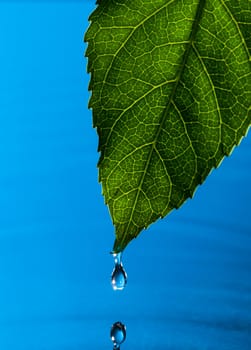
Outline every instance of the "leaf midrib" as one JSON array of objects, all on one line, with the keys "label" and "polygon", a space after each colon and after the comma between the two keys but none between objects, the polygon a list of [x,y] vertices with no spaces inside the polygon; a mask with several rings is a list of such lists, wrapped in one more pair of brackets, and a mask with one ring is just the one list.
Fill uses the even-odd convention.
[{"label": "leaf midrib", "polygon": [[[194,20],[192,26],[190,35],[183,57],[180,67],[179,71],[177,73],[177,77],[175,81],[174,85],[165,109],[160,120],[160,122],[156,132],[156,134],[149,152],[144,169],[140,181],[136,194],[133,207],[132,208],[130,217],[128,223],[121,239],[121,245],[123,246],[124,239],[128,233],[128,230],[133,218],[133,214],[138,200],[139,195],[142,189],[142,185],[144,181],[150,162],[155,146],[161,131],[164,123],[168,114],[168,111],[175,95],[177,88],[181,78],[191,50],[198,28],[200,20],[202,15],[206,0],[200,0],[198,4]],[[167,207],[169,203],[165,206]],[[196,157],[195,159],[197,164]]]}]

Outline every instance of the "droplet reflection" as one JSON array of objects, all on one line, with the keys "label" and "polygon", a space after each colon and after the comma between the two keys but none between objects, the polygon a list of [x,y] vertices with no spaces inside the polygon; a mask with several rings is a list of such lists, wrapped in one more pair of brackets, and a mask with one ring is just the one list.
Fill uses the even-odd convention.
[{"label": "droplet reflection", "polygon": [[115,350],[119,350],[120,349],[120,345],[125,341],[126,337],[126,327],[121,322],[117,322],[112,325],[110,334],[114,347],[113,349]]}]

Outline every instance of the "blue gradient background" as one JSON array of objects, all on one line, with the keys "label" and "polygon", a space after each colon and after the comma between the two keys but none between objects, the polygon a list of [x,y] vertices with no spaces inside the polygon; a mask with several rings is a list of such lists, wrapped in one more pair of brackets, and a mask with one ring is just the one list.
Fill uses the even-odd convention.
[{"label": "blue gradient background", "polygon": [[82,38],[88,24],[87,18],[95,6],[94,1],[81,1],[27,2],[0,2],[0,109],[1,113],[0,146],[0,350],[112,349],[109,333],[111,324],[119,319],[127,325],[127,339],[121,348],[133,350],[167,349],[178,350],[251,350],[251,236],[250,201],[251,139],[249,135],[233,153],[232,157],[225,159],[220,169],[214,171],[203,186],[198,189],[193,200],[187,201],[183,207],[156,223],[128,246],[123,258],[129,278],[127,288],[121,293],[112,291],[109,280],[113,262],[109,253],[113,244],[114,234],[108,211],[104,204],[97,178],[97,135],[92,128],[91,113],[87,108],[89,96],[87,89],[89,78],[86,73],[86,61],[83,56],[85,48]]}]

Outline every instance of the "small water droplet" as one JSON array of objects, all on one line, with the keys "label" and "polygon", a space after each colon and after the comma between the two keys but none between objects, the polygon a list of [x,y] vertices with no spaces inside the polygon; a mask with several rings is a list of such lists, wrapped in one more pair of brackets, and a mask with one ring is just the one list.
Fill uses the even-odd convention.
[{"label": "small water droplet", "polygon": [[120,322],[116,322],[112,325],[110,335],[112,341],[114,345],[114,350],[118,350],[120,349],[120,345],[125,341],[126,337],[126,329],[125,325]]},{"label": "small water droplet", "polygon": [[121,251],[120,253],[114,254],[113,254],[115,265],[115,266],[112,272],[111,279],[111,283],[114,290],[123,290],[127,282],[127,275],[123,267],[121,259],[122,259]]}]

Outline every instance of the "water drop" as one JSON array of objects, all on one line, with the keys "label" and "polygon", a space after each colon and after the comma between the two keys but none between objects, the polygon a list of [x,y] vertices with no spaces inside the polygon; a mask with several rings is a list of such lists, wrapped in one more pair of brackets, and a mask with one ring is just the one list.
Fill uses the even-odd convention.
[{"label": "water drop", "polygon": [[125,341],[126,337],[126,327],[120,322],[116,322],[112,325],[111,329],[110,336],[114,346],[113,350],[118,350],[120,349],[120,345]]},{"label": "water drop", "polygon": [[114,290],[123,290],[127,282],[127,275],[123,267],[121,259],[122,259],[121,251],[120,253],[114,254],[113,254],[115,265],[115,266],[112,272],[111,279],[111,283]]}]

